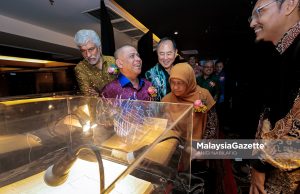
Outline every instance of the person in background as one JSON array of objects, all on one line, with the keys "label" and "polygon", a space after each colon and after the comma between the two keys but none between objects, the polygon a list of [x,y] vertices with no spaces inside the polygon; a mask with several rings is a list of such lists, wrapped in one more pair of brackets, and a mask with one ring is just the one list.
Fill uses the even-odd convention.
[{"label": "person in background", "polygon": [[[258,0],[253,8],[252,15],[249,19],[250,27],[253,28],[256,35],[256,41],[271,41],[275,46],[277,50],[281,55],[283,68],[282,73],[279,78],[278,89],[274,94],[274,98],[280,96],[276,104],[279,108],[278,111],[282,116],[276,123],[273,129],[266,113],[270,114],[267,108],[261,115],[258,130],[256,136],[257,139],[270,140],[287,140],[290,142],[299,142],[300,138],[300,98],[299,94],[300,82],[300,5],[299,0]],[[283,153],[278,149],[264,150],[265,157],[259,160],[252,160],[251,181],[250,194],[296,194],[300,193],[300,162],[299,149],[294,150],[292,145],[289,151],[289,157],[284,159],[280,158],[280,154],[285,154],[288,152],[284,150]]]},{"label": "person in background", "polygon": [[101,89],[108,83],[116,78],[117,70],[114,72],[109,72],[109,68],[115,64],[115,59],[111,56],[106,56],[102,55],[101,44],[100,38],[95,31],[87,29],[83,29],[76,32],[74,40],[82,55],[84,59],[76,65],[75,69],[75,73],[79,88],[82,94],[88,96],[98,96]]},{"label": "person in background", "polygon": [[107,98],[116,98],[136,100],[143,100],[147,101],[151,100],[151,92],[149,91],[152,87],[152,83],[144,79],[139,77],[142,67],[142,61],[137,51],[134,47],[129,45],[126,45],[116,50],[114,55],[116,60],[116,64],[120,71],[118,78],[107,84],[100,93],[100,96]]},{"label": "person in background", "polygon": [[202,75],[202,71],[201,68],[198,63],[197,60],[196,56],[193,55],[189,56],[188,61],[188,62],[192,67],[195,73],[196,78]]},{"label": "person in background", "polygon": [[218,60],[217,60],[215,64],[215,76],[217,77],[219,81],[220,91],[220,95],[219,99],[217,103],[219,104],[224,103],[225,95],[225,80],[226,76],[225,78],[224,63],[222,61]]},{"label": "person in background", "polygon": [[170,86],[168,81],[169,77],[169,74],[172,68],[177,55],[177,51],[175,41],[167,37],[165,37],[160,40],[157,46],[158,63],[153,67],[145,73],[145,75],[146,79],[150,81],[157,90],[157,95],[156,100],[159,101],[167,94],[171,91]]},{"label": "person in background", "polygon": [[218,99],[216,107],[218,115],[219,121],[220,130],[222,130],[224,128],[226,120],[227,115],[227,111],[228,112],[226,108],[227,108],[225,100],[225,82],[226,80],[224,68],[224,64],[222,61],[218,60],[215,63],[215,70],[214,74],[217,78],[219,83],[220,94]]},{"label": "person in background", "polygon": [[207,89],[213,97],[216,102],[218,101],[220,94],[220,90],[218,78],[214,75],[213,76],[214,68],[214,63],[212,60],[208,60],[207,62],[206,60],[203,66],[203,75],[197,78],[197,84],[202,87]]}]

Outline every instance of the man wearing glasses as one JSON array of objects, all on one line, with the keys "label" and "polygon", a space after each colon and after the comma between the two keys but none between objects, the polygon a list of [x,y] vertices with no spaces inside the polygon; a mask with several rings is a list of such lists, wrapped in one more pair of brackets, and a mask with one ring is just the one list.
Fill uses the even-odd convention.
[{"label": "man wearing glasses", "polygon": [[84,59],[84,60],[78,63],[75,68],[75,73],[76,77],[80,90],[83,95],[92,96],[98,96],[101,89],[108,83],[116,78],[115,73],[109,73],[108,69],[109,69],[111,65],[115,64],[115,60],[114,57],[102,55],[101,43],[99,37],[95,31],[86,29],[82,29],[77,32],[75,36],[74,40],[80,51]]},{"label": "man wearing glasses", "polygon": [[[300,97],[298,92],[300,87],[300,7],[299,0],[258,0],[253,10],[252,15],[249,19],[250,27],[253,28],[256,35],[256,41],[271,41],[281,55],[283,68],[280,83],[278,87],[277,95],[281,95],[278,103],[279,109],[279,113],[283,115],[277,122],[273,129],[269,126],[270,122],[266,118],[264,114],[261,115],[260,126],[257,132],[257,138],[262,139],[273,139],[289,140],[292,142],[299,142],[300,138]],[[252,162],[250,194],[259,194],[270,193],[275,194],[300,193],[300,163],[299,148],[290,152],[290,157],[283,159],[278,158],[280,150],[273,150],[272,154],[266,150],[266,157],[261,160],[255,160]],[[286,154],[287,151],[282,151]]]}]

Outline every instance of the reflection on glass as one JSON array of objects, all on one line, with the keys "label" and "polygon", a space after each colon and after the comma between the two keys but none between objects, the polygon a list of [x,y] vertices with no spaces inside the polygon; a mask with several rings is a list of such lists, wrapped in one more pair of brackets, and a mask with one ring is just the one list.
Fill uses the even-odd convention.
[{"label": "reflection on glass", "polygon": [[[74,193],[72,189],[78,188],[76,192],[80,192],[79,186],[85,188],[85,184],[75,184],[76,180],[84,179],[87,185],[98,185],[96,193],[100,193],[99,188],[103,186],[102,193],[114,192],[125,185],[132,184],[132,188],[136,188],[137,192],[152,192],[156,193],[165,189],[170,183],[179,190],[190,191],[190,158],[192,123],[192,105],[182,104],[136,101],[117,99],[108,99],[71,96],[60,96],[60,97],[34,99],[0,102],[0,155],[1,159],[0,172],[0,193],[5,189],[11,188],[16,191],[21,188],[30,189],[25,186],[31,183],[30,187],[33,193],[47,193],[46,189],[51,193]],[[96,164],[102,158],[104,171],[99,168],[105,183],[100,183],[102,179],[94,180],[83,174],[90,164]],[[69,179],[58,187],[47,187],[43,180],[46,168],[53,175],[65,178],[70,170]],[[55,185],[66,181],[55,179]],[[93,153],[84,148],[93,148]],[[72,175],[80,169],[79,175]],[[74,160],[74,166],[68,170]],[[83,167],[77,164],[85,164]],[[118,173],[112,171],[117,169]],[[37,184],[32,186],[33,182]]]}]

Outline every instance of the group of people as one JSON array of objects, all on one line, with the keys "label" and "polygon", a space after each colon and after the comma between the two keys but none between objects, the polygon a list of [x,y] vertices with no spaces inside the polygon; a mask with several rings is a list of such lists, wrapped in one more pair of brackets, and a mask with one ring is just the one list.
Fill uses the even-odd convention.
[{"label": "group of people", "polygon": [[171,38],[162,38],[159,42],[157,46],[158,63],[145,73],[144,79],[141,75],[142,65],[142,61],[137,51],[133,46],[125,45],[115,50],[114,57],[108,56],[104,56],[101,51],[100,39],[96,32],[89,30],[79,30],[75,36],[75,41],[79,48],[84,59],[75,68],[76,77],[81,91],[84,95],[91,96],[98,96],[106,98],[117,98],[134,100],[155,101],[194,104],[199,101],[199,105],[205,106],[205,109],[194,109],[193,120],[193,127],[192,140],[197,141],[202,139],[217,138],[218,134],[218,122],[215,107],[216,102],[208,90],[197,85],[196,77],[193,68],[187,63],[179,63],[175,65],[174,62],[177,55],[176,43]]},{"label": "group of people", "polygon": [[[167,102],[186,103],[193,104],[199,100],[206,105],[206,111],[196,111],[193,115],[193,140],[198,140],[204,138],[218,138],[218,122],[215,110],[216,102],[224,100],[221,91],[217,91],[214,83],[219,83],[224,75],[222,71],[218,71],[212,76],[214,64],[217,69],[223,69],[223,63],[219,62],[215,64],[210,60],[205,63],[201,75],[201,69],[187,63],[174,64],[177,53],[176,43],[170,38],[162,38],[157,46],[158,63],[145,73],[145,79],[141,75],[142,61],[136,49],[132,46],[126,45],[116,50],[114,57],[102,55],[100,39],[93,30],[80,30],[75,36],[75,41],[84,58],[75,68],[76,76],[80,89],[84,95],[93,95],[112,98],[119,98],[141,100],[151,100]],[[276,123],[274,128],[265,129],[265,127],[258,128],[257,139],[282,139],[299,141],[300,131],[300,98],[298,92],[300,85],[300,5],[299,0],[258,0],[255,5],[249,21],[256,35],[256,40],[271,41],[282,56],[282,64],[290,70],[287,75],[282,75],[282,80],[277,92],[282,96],[279,103],[284,106],[282,110],[285,116]],[[250,194],[285,194],[300,193],[300,158],[293,158],[286,160],[278,160],[271,157],[252,161]],[[155,87],[155,98],[149,91],[150,87]],[[266,118],[262,114],[261,121]]]},{"label": "group of people", "polygon": [[207,110],[203,111],[195,112],[194,117],[194,130],[193,138],[196,140],[202,139],[205,135],[205,138],[217,138],[217,128],[218,124],[214,107],[216,102],[210,94],[208,90],[197,85],[196,79],[193,68],[187,63],[173,64],[177,55],[176,43],[171,38],[162,38],[157,46],[158,63],[145,73],[145,78],[141,77],[142,61],[137,51],[133,46],[125,45],[115,50],[114,57],[102,55],[100,39],[96,32],[92,30],[84,30],[77,31],[75,37],[75,41],[82,54],[84,60],[79,63],[75,68],[76,77],[81,91],[84,95],[93,96],[98,96],[106,98],[117,98],[135,100],[143,100],[147,101],[151,100],[167,102],[177,102],[194,104],[195,101],[200,100],[205,104]]},{"label": "group of people", "polygon": [[227,97],[225,103],[225,84],[226,78],[223,61],[219,60],[208,60],[202,61],[201,65],[194,54],[188,57],[188,64],[190,64],[194,71],[196,77],[196,81],[199,86],[208,90],[216,102],[216,107],[218,115],[220,129],[224,129],[225,128],[225,124],[226,112],[227,114],[229,108],[228,104],[229,98]]}]

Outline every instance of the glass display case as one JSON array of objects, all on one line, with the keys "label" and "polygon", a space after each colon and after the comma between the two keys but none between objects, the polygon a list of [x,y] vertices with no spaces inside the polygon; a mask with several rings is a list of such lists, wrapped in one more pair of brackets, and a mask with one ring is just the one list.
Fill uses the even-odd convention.
[{"label": "glass display case", "polygon": [[192,124],[192,116],[193,112],[192,105],[183,104],[139,101],[116,99],[109,99],[75,96],[56,96],[39,98],[0,101],[0,193],[20,193],[24,194],[41,193],[73,193],[131,193],[164,193],[171,188],[184,192],[189,192],[191,183],[190,163]]}]

